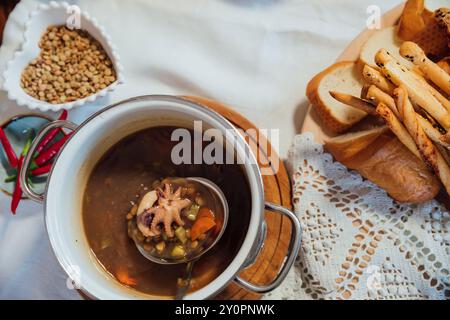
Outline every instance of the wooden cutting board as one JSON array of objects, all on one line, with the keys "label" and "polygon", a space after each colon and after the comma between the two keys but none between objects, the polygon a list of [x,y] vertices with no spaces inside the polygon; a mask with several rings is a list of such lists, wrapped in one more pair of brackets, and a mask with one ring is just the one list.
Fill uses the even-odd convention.
[{"label": "wooden cutting board", "polygon": [[[304,120],[301,130],[302,133],[307,132],[312,132],[316,141],[321,143],[325,140],[335,135],[322,126],[321,121],[316,113],[314,108],[310,105]],[[345,48],[335,62],[344,61],[357,61],[361,49],[364,44],[377,30],[370,30],[366,28]],[[404,8],[404,4],[401,4],[383,15],[381,19],[381,27],[383,28],[395,25],[398,21]]]},{"label": "wooden cutting board", "polygon": [[[289,219],[273,212],[265,211],[265,219],[267,226],[267,236],[262,250],[255,264],[239,274],[245,279],[256,284],[265,284],[273,280],[276,276],[286,256],[291,234],[291,229]],[[287,208],[291,208],[291,190],[289,178],[285,167],[281,159],[279,169],[274,175],[269,175],[263,176],[265,200],[274,203],[283,205]],[[251,128],[258,129],[255,125],[231,108],[220,103],[200,97],[185,97],[191,100],[214,110],[221,114],[231,122],[238,128],[242,128],[244,131]],[[216,299],[246,300],[253,299],[259,299],[261,295],[245,290],[232,282],[225,290],[216,297]],[[263,153],[278,157],[270,144],[265,141],[261,140],[258,146]]]}]

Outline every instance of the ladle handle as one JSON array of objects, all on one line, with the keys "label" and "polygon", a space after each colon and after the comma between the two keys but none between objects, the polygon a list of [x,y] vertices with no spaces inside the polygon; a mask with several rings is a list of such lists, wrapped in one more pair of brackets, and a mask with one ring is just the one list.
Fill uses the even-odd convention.
[{"label": "ladle handle", "polygon": [[279,286],[286,277],[296,258],[300,249],[301,241],[301,226],[299,221],[295,214],[289,210],[281,206],[274,204],[266,202],[265,206],[266,210],[269,210],[274,212],[279,213],[289,218],[292,226],[290,243],[288,248],[287,257],[281,269],[275,279],[271,283],[264,285],[259,285],[251,283],[243,279],[238,275],[235,280],[239,285],[248,290],[259,293],[265,293],[270,291],[274,289]]},{"label": "ladle handle", "polygon": [[41,141],[48,133],[50,131],[56,128],[66,128],[70,130],[75,130],[77,127],[77,125],[69,121],[63,120],[56,120],[46,125],[39,133],[33,141],[28,152],[24,158],[22,169],[19,176],[20,182],[21,187],[24,194],[29,198],[37,202],[42,203],[44,200],[44,194],[39,194],[33,191],[28,182],[28,175],[30,168],[31,163],[36,149]]}]

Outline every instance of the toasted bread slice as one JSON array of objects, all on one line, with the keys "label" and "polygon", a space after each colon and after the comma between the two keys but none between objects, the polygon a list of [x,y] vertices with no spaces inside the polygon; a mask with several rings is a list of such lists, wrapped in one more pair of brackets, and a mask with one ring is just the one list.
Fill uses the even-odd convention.
[{"label": "toasted bread slice", "polygon": [[325,144],[328,149],[331,150],[334,156],[337,160],[341,162],[349,159],[366,148],[371,144],[382,134],[388,130],[387,126],[381,126],[383,127],[378,127],[368,130],[348,133],[334,137],[325,141]]},{"label": "toasted bread slice", "polygon": [[404,7],[399,23],[398,34],[401,39],[410,41],[426,28],[426,27],[434,13],[425,8],[424,0],[407,0]]},{"label": "toasted bread slice", "polygon": [[368,65],[372,67],[377,68],[375,61],[375,56],[380,48],[384,48],[409,69],[413,69],[414,65],[409,61],[405,59],[400,55],[399,51],[402,41],[397,35],[397,31],[395,26],[391,26],[377,31],[366,41],[361,50],[358,63]]},{"label": "toasted bread slice", "polygon": [[437,10],[434,13],[435,18],[441,28],[446,32],[447,36],[447,44],[449,48],[450,46],[450,8],[441,8]]},{"label": "toasted bread slice", "polygon": [[408,41],[412,41],[418,44],[432,61],[438,61],[449,54],[448,40],[448,36],[445,25],[445,8],[440,9],[434,13],[424,7],[424,0],[408,0],[405,5],[400,21],[398,31],[398,36],[403,40]]},{"label": "toasted bread slice", "polygon": [[367,115],[367,113],[350,106],[344,104],[336,100],[330,95],[330,91],[335,91],[350,94],[355,96],[359,96],[362,88],[360,77],[355,68],[355,62],[344,61],[336,63],[315,76],[308,84],[306,94],[311,103],[315,106],[317,113],[323,122],[326,128],[336,133],[340,133],[344,132]]},{"label": "toasted bread slice", "polygon": [[326,144],[326,149],[333,154],[336,160],[351,169],[357,170],[362,176],[378,185],[386,191],[391,197],[400,202],[415,203],[420,203],[428,201],[436,197],[441,187],[440,183],[423,162],[415,156],[395,137],[389,131],[380,135],[365,148],[351,157],[345,158],[340,158],[340,155],[347,153],[342,149],[349,148],[353,148],[354,139],[350,136],[347,145],[341,141],[339,144]]}]

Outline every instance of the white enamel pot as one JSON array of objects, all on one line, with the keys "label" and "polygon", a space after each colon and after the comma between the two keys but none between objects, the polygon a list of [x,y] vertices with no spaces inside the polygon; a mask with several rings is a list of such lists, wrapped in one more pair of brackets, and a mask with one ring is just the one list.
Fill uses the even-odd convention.
[{"label": "white enamel pot", "polygon": [[[44,204],[46,226],[52,248],[59,262],[68,275],[74,277],[81,290],[91,298],[104,299],[156,299],[161,297],[148,295],[122,285],[111,277],[101,266],[92,252],[85,236],[82,218],[82,200],[87,180],[94,166],[107,150],[127,135],[140,130],[156,126],[173,126],[192,128],[194,120],[201,120],[203,129],[215,128],[223,132],[225,141],[233,141],[237,157],[244,159],[249,156],[246,152],[246,142],[231,123],[219,114],[198,104],[173,96],[152,95],[132,98],[110,106],[95,114],[79,126],[67,121],[54,121],[43,129],[33,143],[28,154],[25,158],[20,177],[24,193],[30,198]],[[268,292],[278,286],[286,276],[296,257],[300,247],[301,235],[300,223],[294,214],[285,208],[265,202],[261,172],[255,161],[247,161],[243,166],[251,193],[252,208],[249,225],[241,247],[231,262],[221,274],[206,286],[186,296],[185,299],[205,299],[216,295],[232,281],[249,290],[260,293]],[[266,229],[264,219],[264,209],[272,210],[288,217],[292,225],[291,237],[287,256],[277,276],[273,282],[263,286],[250,283],[239,277],[239,272],[254,262],[264,242]],[[27,173],[32,156],[40,140],[51,130],[59,126],[74,131],[56,158],[49,176],[45,193],[41,195],[35,194],[27,183]]]}]

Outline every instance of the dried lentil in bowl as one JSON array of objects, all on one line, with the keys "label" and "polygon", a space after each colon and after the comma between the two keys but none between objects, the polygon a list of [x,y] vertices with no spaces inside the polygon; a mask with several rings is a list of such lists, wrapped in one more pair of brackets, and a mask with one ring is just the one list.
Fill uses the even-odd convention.
[{"label": "dried lentil in bowl", "polygon": [[39,56],[30,63],[24,70],[21,77],[21,86],[27,94],[39,100],[55,104],[70,102],[84,98],[100,91],[116,81],[116,73],[110,59],[100,43],[84,30],[71,30],[64,26],[50,26],[42,36],[39,43],[41,50]]}]

